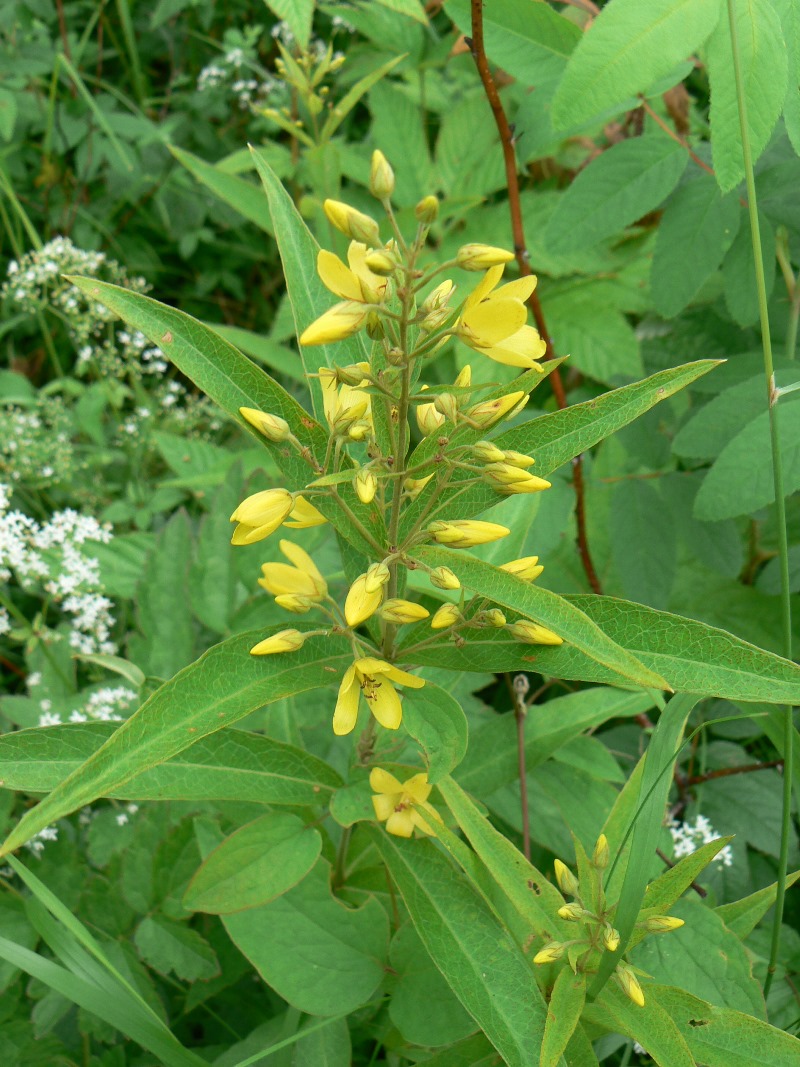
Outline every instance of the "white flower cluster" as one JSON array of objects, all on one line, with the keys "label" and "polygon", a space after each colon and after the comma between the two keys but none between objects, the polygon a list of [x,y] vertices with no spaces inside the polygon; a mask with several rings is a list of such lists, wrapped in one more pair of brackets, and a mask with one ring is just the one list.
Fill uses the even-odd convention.
[{"label": "white flower cluster", "polygon": [[13,404],[0,406],[0,476],[29,487],[43,488],[69,479],[74,476],[77,464],[71,436],[72,422],[62,398],[40,396],[32,407],[21,407]]},{"label": "white flower cluster", "polygon": [[[693,824],[689,822],[680,822],[674,819],[668,823],[674,846],[674,854],[677,859],[693,854],[698,848],[715,840],[720,836],[712,827],[708,819],[704,815],[698,814]],[[725,845],[716,855],[713,861],[729,868],[733,863],[733,855],[730,845]]]},{"label": "white flower cluster", "polygon": [[36,834],[25,844],[25,848],[29,850],[35,856],[40,857],[45,848],[46,842],[58,840],[58,830],[56,826],[47,826]]},{"label": "white flower cluster", "polygon": [[82,515],[72,509],[55,512],[44,525],[17,510],[10,510],[10,494],[6,486],[0,485],[0,582],[8,582],[14,577],[25,590],[35,591],[38,584],[70,619],[70,646],[84,654],[116,652],[116,646],[110,638],[114,622],[111,599],[103,595],[98,560],[83,554],[81,547],[89,543],[109,544],[112,536],[110,528],[100,524],[94,517]]},{"label": "white flower cluster", "polygon": [[[123,720],[137,698],[136,692],[123,686],[116,687],[103,687],[90,694],[83,707],[72,711],[67,720],[73,723],[84,723],[89,721],[118,722]],[[39,725],[43,727],[61,725],[63,721],[60,714],[51,711],[52,704],[50,700],[44,699],[39,702],[40,710]],[[30,677],[27,681],[31,687]]]},{"label": "white flower cluster", "polygon": [[263,104],[270,95],[280,88],[280,83],[270,75],[262,71],[257,62],[254,49],[255,40],[249,40],[245,46],[232,46],[216,61],[203,68],[199,74],[196,87],[199,92],[217,89],[230,90],[236,98],[240,108],[248,110],[254,105]]}]

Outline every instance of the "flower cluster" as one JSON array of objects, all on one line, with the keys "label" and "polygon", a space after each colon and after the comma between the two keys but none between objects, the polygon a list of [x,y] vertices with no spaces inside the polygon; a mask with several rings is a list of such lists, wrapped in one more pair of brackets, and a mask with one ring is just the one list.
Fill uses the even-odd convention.
[{"label": "flower cluster", "polygon": [[[674,848],[674,854],[677,859],[690,855],[703,845],[708,844],[718,839],[720,835],[714,830],[709,821],[704,815],[698,814],[694,822],[680,822],[674,819],[670,820],[668,826],[672,837]],[[725,845],[714,857],[712,861],[727,867],[733,866],[733,853],[730,845]]]},{"label": "flower cluster", "polygon": [[[606,899],[602,873],[608,867],[610,856],[609,844],[605,835],[600,834],[591,857],[585,857],[584,874],[580,881],[561,860],[556,859],[554,866],[557,883],[564,896],[574,898],[571,903],[565,903],[558,911],[559,918],[583,926],[580,937],[565,941],[551,941],[536,953],[533,962],[537,965],[553,963],[565,957],[574,973],[596,973],[603,952],[616,952],[620,945],[620,934],[612,923],[617,905],[609,905]],[[614,970],[614,978],[623,993],[638,1006],[644,1006],[645,1000],[639,977],[646,973],[620,959]],[[666,915],[648,914],[642,915],[636,925],[643,936],[674,931],[685,925],[683,920]]]},{"label": "flower cluster", "polygon": [[59,606],[70,626],[69,641],[71,647],[83,654],[116,653],[116,645],[110,637],[114,624],[111,600],[103,594],[98,561],[86,553],[86,546],[92,543],[109,544],[112,531],[93,518],[68,509],[54,513],[46,523],[40,523],[20,511],[11,509],[8,487],[0,485],[0,582],[9,582],[13,576],[25,591],[44,593],[50,602]]},{"label": "flower cluster", "polygon": [[280,82],[262,69],[258,61],[256,48],[260,30],[256,28],[249,28],[242,33],[230,30],[225,36],[225,48],[219,56],[200,71],[196,85],[198,92],[205,93],[216,91],[233,95],[241,109],[248,110],[276,97],[289,99],[285,89]]},{"label": "flower cluster", "polygon": [[[382,153],[373,153],[369,189],[383,207],[393,235],[384,242],[377,220],[343,202],[328,200],[323,206],[329,222],[349,239],[346,262],[325,249],[318,252],[317,274],[338,302],[300,333],[301,346],[328,345],[364,332],[372,343],[371,358],[318,369],[318,378],[328,442],[323,455],[302,441],[304,426],[289,424],[283,413],[239,409],[246,423],[285,456],[295,453],[309,466],[308,482],[298,488],[269,488],[253,493],[232,512],[234,545],[250,545],[265,539],[282,526],[298,528],[343,520],[358,537],[369,558],[342,598],[332,595],[328,579],[302,546],[286,538],[278,545],[287,562],[265,562],[259,583],[281,609],[298,616],[315,615],[315,629],[291,627],[267,636],[250,650],[256,656],[297,653],[309,638],[343,636],[352,650],[352,663],[343,670],[333,714],[333,733],[346,736],[356,728],[362,701],[368,712],[366,737],[371,738],[376,724],[390,731],[402,726],[404,691],[426,684],[413,670],[415,648],[433,643],[463,647],[477,630],[512,644],[560,646],[563,638],[538,619],[523,617],[483,595],[472,594],[459,575],[459,552],[506,538],[507,526],[465,514],[456,501],[468,489],[493,499],[545,491],[551,483],[534,472],[536,458],[504,446],[493,432],[524,409],[530,392],[545,373],[539,362],[547,346],[525,318],[536,278],[520,278],[500,284],[511,253],[489,245],[465,244],[451,261],[425,270],[419,264],[429,231],[438,213],[438,200],[429,195],[416,207],[417,233],[410,240],[398,229],[391,205],[395,174]],[[404,783],[374,768],[375,808],[392,834],[430,831],[427,778],[418,774]],[[500,366],[523,372],[511,386],[473,384],[470,366],[464,367],[451,386],[432,386],[420,380],[427,361],[451,338]],[[519,598],[544,569],[535,555],[502,563],[496,573],[518,587]],[[436,277],[451,268],[481,274],[477,284],[457,301],[454,282]],[[404,570],[425,574],[431,586],[425,603],[405,596]],[[430,550],[451,555],[429,566],[423,555]],[[415,448],[411,432],[414,420],[421,436]]]},{"label": "flower cluster", "polygon": [[62,398],[40,396],[33,405],[24,407],[9,405],[0,409],[0,477],[32,488],[41,489],[64,482],[74,477],[78,464],[72,440],[72,421]]}]

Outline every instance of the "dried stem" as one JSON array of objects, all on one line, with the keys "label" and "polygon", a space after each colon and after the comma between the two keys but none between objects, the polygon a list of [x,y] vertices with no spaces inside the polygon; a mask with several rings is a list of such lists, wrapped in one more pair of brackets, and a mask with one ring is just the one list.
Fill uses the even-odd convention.
[{"label": "dried stem", "polygon": [[769,769],[783,767],[784,762],[781,758],[776,760],[731,767],[721,768],[701,774],[681,778],[681,782],[684,787],[689,787],[697,785],[713,780],[733,775],[749,773]]},{"label": "dried stem", "polygon": [[[485,50],[483,30],[483,0],[471,0],[471,15],[472,37],[467,40],[498,130],[504,157],[509,206],[515,255],[522,276],[532,275],[530,257],[525,240],[515,153],[515,140],[491,73]],[[581,457],[577,456],[573,462],[573,485],[576,498],[577,545],[582,565],[590,586],[595,593],[602,593],[602,588],[590,554],[586,530],[585,497]],[[547,347],[546,359],[554,359],[555,353],[537,292],[533,290],[529,302],[538,330]],[[548,377],[558,406],[562,409],[569,405],[559,370],[555,369]]]}]

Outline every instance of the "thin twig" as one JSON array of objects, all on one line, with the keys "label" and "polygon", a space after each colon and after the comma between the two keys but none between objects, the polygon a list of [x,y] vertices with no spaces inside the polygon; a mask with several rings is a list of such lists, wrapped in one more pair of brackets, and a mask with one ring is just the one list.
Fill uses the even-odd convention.
[{"label": "thin twig", "polygon": [[783,767],[783,759],[716,769],[702,774],[684,777],[680,780],[684,786],[689,787],[729,776]]},{"label": "thin twig", "polygon": [[[498,130],[504,158],[509,207],[515,255],[521,276],[531,276],[532,270],[525,239],[516,162],[514,134],[506,115],[491,73],[485,49],[483,30],[483,0],[471,0],[471,15],[472,37],[466,41],[470,49]],[[573,486],[576,498],[577,543],[581,562],[590,586],[594,592],[600,594],[602,589],[590,552],[587,538],[582,470],[582,460],[579,455],[573,461]],[[546,359],[555,359],[555,353],[537,292],[535,289],[528,301],[539,332],[547,347]],[[569,406],[559,370],[555,369],[548,377],[559,409]]]},{"label": "thin twig", "polygon": [[700,168],[713,177],[715,176],[713,168],[703,161],[692,149],[689,144],[662,119],[654,110],[644,97],[640,97],[640,104],[643,109],[658,126],[687,151],[689,156]]},{"label": "thin twig", "polygon": [[[707,897],[707,891],[696,882],[692,882],[690,886],[701,898]],[[672,868],[676,865],[659,849],[655,849],[659,858],[666,864],[668,868]]]},{"label": "thin twig", "polygon": [[528,710],[525,698],[530,687],[526,674],[518,674],[512,679],[507,672],[504,676],[511,695],[516,725],[516,734],[518,757],[518,773],[520,785],[520,794],[523,847],[523,853],[529,862],[531,858],[530,821],[528,803],[525,741],[525,722]]}]

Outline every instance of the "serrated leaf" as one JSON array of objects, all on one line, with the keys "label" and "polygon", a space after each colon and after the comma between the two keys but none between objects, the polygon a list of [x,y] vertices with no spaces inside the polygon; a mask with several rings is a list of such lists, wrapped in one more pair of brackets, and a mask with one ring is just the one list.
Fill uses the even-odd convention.
[{"label": "serrated leaf", "polygon": [[304,50],[308,48],[315,4],[313,0],[265,0],[267,7],[281,20],[287,23],[300,48]]},{"label": "serrated leaf", "polygon": [[658,228],[650,279],[654,307],[663,317],[672,318],[687,306],[718,267],[736,237],[741,222],[738,200],[733,195],[723,197],[713,177],[701,172],[677,189],[668,202]]},{"label": "serrated leaf", "polygon": [[656,81],[666,76],[683,60],[700,46],[713,30],[721,12],[718,0],[649,0],[645,5],[636,0],[611,0],[594,20],[576,49],[558,89],[553,105],[553,123],[558,129],[589,119],[611,106],[622,104],[629,98],[645,91]]},{"label": "serrated leaf", "polygon": [[428,769],[428,781],[435,785],[461,763],[467,748],[468,736],[467,720],[460,705],[448,692],[428,682],[422,689],[406,691],[403,704],[403,723],[408,732],[421,746],[424,752]]},{"label": "serrated leaf", "polygon": [[458,875],[452,863],[429,841],[397,841],[381,830],[370,829],[370,834],[405,902],[420,938],[452,990],[510,1067],[529,1067],[541,1045],[545,1018],[545,1005],[531,969],[521,951],[464,876]]},{"label": "serrated leaf", "polygon": [[582,247],[596,245],[606,238],[618,233],[661,204],[677,184],[688,162],[688,156],[683,148],[670,139],[655,134],[622,141],[596,157],[576,178],[561,198],[545,232],[545,243],[556,253],[565,253]]},{"label": "serrated leaf", "polygon": [[[749,139],[753,162],[761,155],[777,122],[785,98],[787,82],[787,52],[779,17],[773,5],[766,0],[733,0],[734,13],[744,95],[746,100]],[[711,93],[710,119],[713,163],[716,179],[723,193],[733,189],[744,177],[744,163],[728,11],[724,8],[708,43],[707,62]]]},{"label": "serrated leaf", "polygon": [[549,1001],[546,1025],[539,1063],[541,1067],[558,1067],[560,1060],[579,1021],[585,1000],[586,988],[586,980],[583,974],[576,975],[565,966],[557,975]]},{"label": "serrated leaf", "polygon": [[569,364],[594,380],[605,383],[639,377],[643,372],[639,343],[636,333],[622,312],[597,296],[583,295],[579,287],[569,287],[558,293],[544,298],[547,314],[548,329],[559,351],[569,354]]},{"label": "serrated leaf", "polygon": [[120,788],[134,776],[182,752],[194,742],[237,721],[255,709],[288,695],[330,685],[352,662],[352,654],[345,641],[329,638],[311,638],[296,652],[271,656],[267,665],[250,656],[248,651],[263,634],[259,631],[236,636],[214,647],[160,688],[128,719],[88,761],[71,774],[44,800],[25,815],[2,846],[3,853],[15,850],[35,833],[62,816]]},{"label": "serrated leaf", "polygon": [[188,910],[219,914],[229,914],[268,903],[298,883],[313,867],[320,853],[322,841],[318,831],[305,825],[301,819],[289,813],[272,812],[244,825],[230,835],[208,855],[193,877],[183,896],[183,904]]}]

